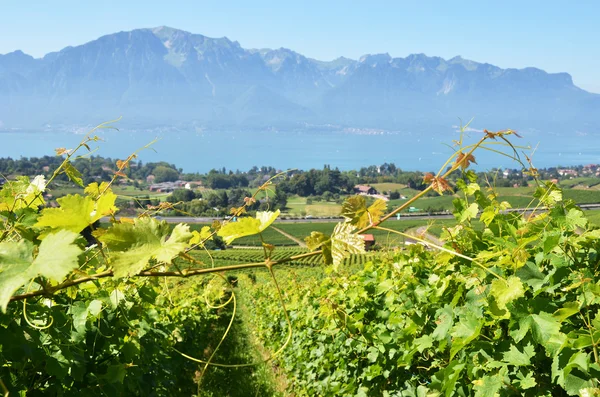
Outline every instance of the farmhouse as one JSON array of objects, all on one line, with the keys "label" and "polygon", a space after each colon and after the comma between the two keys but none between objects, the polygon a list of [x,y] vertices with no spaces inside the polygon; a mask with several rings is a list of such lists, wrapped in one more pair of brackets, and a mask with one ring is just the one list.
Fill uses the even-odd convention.
[{"label": "farmhouse", "polygon": [[368,250],[375,244],[375,239],[373,235],[371,234],[363,234],[362,237],[365,242],[365,249]]},{"label": "farmhouse", "polygon": [[359,194],[370,195],[378,194],[377,190],[374,188],[370,186],[364,185],[356,185],[354,188],[355,193]]}]

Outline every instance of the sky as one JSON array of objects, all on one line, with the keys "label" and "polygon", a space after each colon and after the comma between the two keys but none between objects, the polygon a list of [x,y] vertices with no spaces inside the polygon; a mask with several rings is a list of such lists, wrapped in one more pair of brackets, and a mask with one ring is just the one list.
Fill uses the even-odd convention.
[{"label": "sky", "polygon": [[70,45],[79,45],[109,33],[164,25],[212,37],[225,37],[239,41],[244,48],[289,48],[311,58],[329,60],[342,56],[356,59],[367,53],[388,53],[394,57],[404,57],[412,53],[423,53],[448,59],[460,54],[464,58],[508,68],[538,67],[549,72],[569,72],[573,77],[575,84],[589,91],[600,93],[600,0],[559,1],[551,0],[456,1],[376,1],[298,0],[294,1],[228,0],[209,1],[93,0],[0,0],[0,54],[18,50],[39,57]]}]

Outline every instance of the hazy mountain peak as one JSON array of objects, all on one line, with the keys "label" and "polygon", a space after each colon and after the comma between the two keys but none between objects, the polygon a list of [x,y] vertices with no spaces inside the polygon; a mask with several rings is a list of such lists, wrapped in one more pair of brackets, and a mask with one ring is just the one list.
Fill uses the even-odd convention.
[{"label": "hazy mountain peak", "polygon": [[389,53],[383,53],[381,54],[367,54],[362,56],[359,60],[360,63],[368,64],[372,66],[376,66],[377,64],[381,64],[388,63],[393,60]]},{"label": "hazy mountain peak", "polygon": [[503,121],[501,128],[519,128],[523,125],[539,128],[545,123],[578,123],[586,128],[600,128],[596,115],[600,113],[600,95],[590,94],[574,86],[570,75],[566,73],[549,74],[537,68],[505,69],[485,63],[479,63],[457,56],[448,60],[423,54],[411,54],[403,58],[392,58],[389,53],[363,55],[358,61],[342,57],[329,61],[311,59],[288,48],[243,49],[240,44],[225,37],[213,38],[165,26],[108,34],[85,44],[47,54],[43,59],[35,59],[19,50],[0,56],[0,120],[6,128],[52,124],[97,123],[123,113],[125,122],[141,126],[172,125],[189,125],[224,128],[241,123],[245,126],[284,126],[294,128],[309,125],[323,125],[401,129],[426,128],[430,125],[452,125],[458,117],[480,116],[485,123]]}]

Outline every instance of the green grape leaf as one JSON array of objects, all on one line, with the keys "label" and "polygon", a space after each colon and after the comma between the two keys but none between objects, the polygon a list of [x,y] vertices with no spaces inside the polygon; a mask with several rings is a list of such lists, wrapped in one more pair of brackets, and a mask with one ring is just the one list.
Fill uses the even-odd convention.
[{"label": "green grape leaf", "polygon": [[479,219],[482,222],[487,226],[491,225],[490,224],[494,219],[496,215],[496,210],[492,207],[487,207],[481,214]]},{"label": "green grape leaf", "polygon": [[27,241],[22,240],[18,242],[4,242],[0,243],[0,307],[3,313],[6,309],[11,296],[22,286],[35,276],[31,268],[31,264],[33,259],[33,244]]},{"label": "green grape leaf", "polygon": [[104,216],[116,211],[114,204],[116,197],[112,192],[108,192],[95,202],[90,196],[70,195],[56,199],[60,206],[59,208],[45,208],[38,219],[36,227],[45,227],[66,229],[78,233]]},{"label": "green grape leaf", "polygon": [[472,382],[474,383],[475,397],[496,397],[503,384],[503,380],[500,374],[490,376],[485,376]]},{"label": "green grape leaf", "polygon": [[477,203],[472,203],[465,209],[460,214],[459,222],[462,223],[471,219],[476,218],[479,208]]},{"label": "green grape leaf", "polygon": [[443,309],[438,309],[435,315],[437,327],[434,331],[431,336],[436,340],[443,340],[447,338],[452,327],[454,322],[454,314],[453,309],[451,305],[445,305]]},{"label": "green grape leaf", "polygon": [[135,219],[133,224],[125,223],[115,225],[97,238],[110,249],[110,256],[115,278],[127,277],[139,273],[147,264],[150,259],[155,259],[159,262],[170,263],[172,259],[189,246],[189,242],[192,236],[187,225],[177,224],[169,236],[169,225],[165,222],[160,222],[153,218],[147,218]]},{"label": "green grape leaf", "polygon": [[95,212],[102,217],[116,212],[117,208],[115,204],[117,197],[110,188],[108,182],[103,182],[99,185],[95,182],[90,184],[84,189],[84,193],[92,198],[96,203]]},{"label": "green grape leaf", "polygon": [[556,203],[561,202],[563,198],[562,191],[558,186],[552,183],[548,182],[545,187],[538,187],[534,193],[533,197],[538,199],[543,204],[550,207],[554,206]]},{"label": "green grape leaf", "polygon": [[189,242],[190,245],[195,245],[199,244],[203,246],[202,242],[212,239],[212,234],[211,230],[209,226],[203,226],[199,232],[196,230],[192,231],[192,237],[190,241]]},{"label": "green grape leaf", "polygon": [[271,211],[259,211],[256,213],[256,217],[260,222],[259,231],[261,232],[268,228],[278,217],[280,214],[280,210],[277,210],[273,212]]},{"label": "green grape leaf", "polygon": [[535,356],[535,348],[531,344],[529,344],[524,347],[523,353],[515,345],[511,345],[509,351],[503,353],[503,361],[510,365],[517,366],[527,366],[531,365],[531,358]]},{"label": "green grape leaf", "polygon": [[40,245],[37,257],[33,259],[34,247],[32,243],[23,240],[18,242],[6,242],[0,243],[0,309],[5,312],[11,296],[21,287],[31,280],[40,275],[55,281],[60,281],[72,270],[78,266],[78,257],[82,250],[73,243],[80,235],[66,230],[62,230],[57,233],[49,234]]},{"label": "green grape leaf", "polygon": [[562,322],[572,315],[579,313],[580,307],[579,302],[573,301],[575,302],[565,302],[562,308],[558,309],[553,313],[553,317],[557,319],[558,321]]},{"label": "green grape leaf", "polygon": [[366,205],[366,200],[364,196],[351,196],[342,204],[342,214],[350,224],[354,225],[359,228],[363,228],[374,223],[378,222],[381,217],[384,213],[387,206],[386,202],[381,199],[377,199],[372,205],[367,208]]},{"label": "green grape leaf", "polygon": [[565,219],[565,223],[569,230],[575,230],[578,226],[582,228],[586,226],[587,222],[586,218],[581,210],[575,208],[571,208],[567,213]]},{"label": "green grape leaf", "polygon": [[514,382],[519,385],[523,390],[529,389],[534,387],[538,384],[537,383],[533,375],[533,372],[528,372],[527,375],[524,375],[520,372],[518,372],[517,375],[518,380]]},{"label": "green grape leaf", "polygon": [[307,247],[310,251],[312,251],[316,250],[325,244],[330,241],[330,237],[326,235],[321,232],[312,232],[311,235],[306,237],[305,240]]},{"label": "green grape leaf", "polygon": [[[445,368],[441,369],[433,375],[431,385],[432,389],[437,390],[443,393],[442,395],[446,397],[451,397],[455,392],[455,387],[461,373],[465,367],[465,363],[461,363],[457,360],[453,360]],[[440,396],[439,392],[431,395]]]},{"label": "green grape leaf", "polygon": [[506,305],[511,302],[519,298],[524,296],[525,291],[521,280],[515,276],[510,276],[507,280],[497,279],[493,280],[490,289],[490,296],[493,296],[499,309],[506,310]]},{"label": "green grape leaf", "polygon": [[12,181],[6,182],[0,191],[0,211],[16,211],[25,208],[32,208],[37,209],[37,207],[45,205],[43,198],[41,193],[45,190],[45,180],[43,176],[36,176],[31,183],[28,176],[21,176]]},{"label": "green grape leaf", "polygon": [[60,230],[59,232],[48,234],[40,244],[38,254],[32,264],[38,273],[52,280],[59,282],[69,273],[74,269],[78,267],[78,257],[82,251],[75,243],[75,239],[79,238],[79,234],[66,230]]},{"label": "green grape leaf", "polygon": [[566,335],[560,332],[561,325],[560,321],[551,314],[544,312],[537,314],[532,314],[522,317],[519,321],[518,328],[510,332],[516,343],[520,342],[530,330],[534,340],[545,348],[549,355],[555,354],[562,346],[566,341]]},{"label": "green grape leaf", "polygon": [[72,164],[69,160],[65,161],[65,162],[63,166],[63,170],[64,172],[70,180],[78,185],[83,188],[84,186],[82,175]]},{"label": "green grape leaf", "polygon": [[452,337],[452,342],[450,356],[450,360],[464,347],[480,335],[480,332],[484,322],[483,319],[479,318],[475,312],[468,312],[467,313],[459,317],[459,321],[454,325],[450,334]]},{"label": "green grape leaf", "polygon": [[338,223],[334,229],[331,239],[331,253],[334,267],[339,266],[345,258],[352,254],[360,254],[365,253],[365,245],[364,238],[360,235],[353,233],[357,227],[347,223]]},{"label": "green grape leaf", "polygon": [[218,236],[222,237],[226,244],[231,244],[235,239],[260,233],[273,223],[280,213],[280,209],[274,212],[268,211],[258,211],[255,218],[246,217],[244,218],[238,218],[238,220],[234,222],[229,222],[221,227],[218,232]]},{"label": "green grape leaf", "polygon": [[305,241],[309,250],[312,251],[316,250],[320,248],[322,252],[324,263],[329,265],[333,263],[332,253],[331,249],[332,245],[330,237],[320,232],[312,232],[311,235],[305,238]]}]

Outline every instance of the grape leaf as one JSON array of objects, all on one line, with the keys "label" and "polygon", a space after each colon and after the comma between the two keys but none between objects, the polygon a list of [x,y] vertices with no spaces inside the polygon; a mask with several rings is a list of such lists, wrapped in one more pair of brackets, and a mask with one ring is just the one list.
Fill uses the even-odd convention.
[{"label": "grape leaf", "polygon": [[203,242],[212,239],[212,233],[209,226],[205,226],[201,228],[200,233],[196,230],[192,231],[192,237],[189,243],[191,245],[195,245],[200,244],[200,246],[203,246]]},{"label": "grape leaf", "polygon": [[33,278],[33,273],[30,268],[33,252],[33,244],[27,241],[22,240],[18,242],[4,242],[0,243],[0,309],[5,312],[11,296],[16,291],[28,281]]},{"label": "grape leaf", "polygon": [[45,208],[38,219],[36,227],[45,227],[66,229],[78,233],[104,216],[116,211],[114,204],[117,196],[111,192],[107,192],[95,202],[90,196],[70,195],[56,199],[60,206],[59,208]]},{"label": "grape leaf", "polygon": [[219,230],[217,234],[224,239],[226,244],[231,244],[235,239],[260,233],[273,223],[280,213],[280,209],[274,212],[268,211],[258,211],[255,218],[246,217],[239,219],[235,222],[230,222],[222,226]]},{"label": "grape leaf", "polygon": [[462,212],[461,212],[459,220],[460,223],[467,221],[476,217],[478,213],[479,208],[477,203],[472,203]]},{"label": "grape leaf", "polygon": [[82,175],[72,164],[71,162],[67,160],[64,164],[63,169],[64,173],[67,175],[70,180],[78,185],[83,188],[84,186]]},{"label": "grape leaf", "polygon": [[339,266],[343,260],[351,254],[358,254],[365,253],[365,245],[363,237],[352,232],[356,229],[353,225],[346,223],[338,223],[334,229],[331,239],[332,244],[331,247],[331,251],[334,267]]},{"label": "grape leaf", "polygon": [[189,246],[189,241],[192,236],[187,225],[177,224],[169,237],[169,225],[165,222],[160,222],[153,218],[134,219],[134,224],[125,223],[116,225],[97,238],[108,247],[111,252],[110,258],[115,278],[127,277],[134,275],[141,271],[147,264],[150,259],[155,259],[159,262],[170,263],[172,259]]},{"label": "grape leaf", "polygon": [[520,319],[518,324],[519,328],[510,332],[515,342],[520,342],[530,330],[535,341],[544,347],[549,355],[552,355],[559,350],[566,340],[566,335],[560,332],[561,325],[560,320],[549,313],[541,312],[538,314],[532,314],[525,316]]},{"label": "grape leaf", "polygon": [[316,250],[320,248],[322,252],[323,259],[325,264],[332,264],[333,262],[332,254],[331,249],[332,245],[330,237],[326,235],[321,232],[312,232],[311,235],[305,238],[305,241],[309,250],[312,251]]},{"label": "grape leaf", "polygon": [[40,275],[59,282],[72,270],[78,266],[78,257],[82,250],[73,243],[80,235],[66,230],[62,230],[57,233],[49,234],[40,245],[37,257],[33,259],[34,247],[32,243],[23,240],[18,242],[6,242],[0,243],[0,309],[4,312],[13,293],[32,279]]},{"label": "grape leaf", "polygon": [[0,191],[0,211],[16,211],[25,208],[36,208],[45,205],[41,192],[44,190],[40,188],[40,183],[34,183],[37,178],[31,183],[28,176],[22,176],[13,181],[6,182]]},{"label": "grape leaf", "polygon": [[451,360],[459,351],[473,340],[479,336],[484,321],[473,312],[468,312],[459,317],[459,321],[454,326],[451,331],[452,343],[450,355]]},{"label": "grape leaf", "polygon": [[330,240],[329,236],[326,235],[321,232],[312,232],[310,236],[306,237],[305,240],[307,247],[310,251],[313,251],[319,248]]},{"label": "grape leaf", "polygon": [[477,397],[493,397],[498,395],[498,392],[501,388],[503,384],[502,377],[500,374],[489,376],[484,376],[481,378],[473,381],[474,385],[475,395]]},{"label": "grape leaf", "polygon": [[441,309],[438,309],[435,315],[436,321],[437,326],[431,336],[436,340],[441,340],[445,339],[448,335],[453,324],[454,314],[452,306],[446,304],[445,307]]},{"label": "grape leaf", "polygon": [[493,280],[491,285],[490,294],[494,298],[499,309],[506,310],[506,305],[511,302],[519,298],[524,296],[525,291],[521,280],[515,276],[510,276],[507,280],[497,279]]},{"label": "grape leaf", "polygon": [[527,366],[531,365],[530,359],[535,356],[535,349],[530,343],[524,347],[524,351],[522,353],[515,345],[511,345],[509,351],[503,353],[503,361],[510,365],[517,366]]},{"label": "grape leaf", "polygon": [[54,281],[60,281],[72,270],[78,267],[78,256],[82,251],[78,246],[74,244],[75,240],[79,238],[79,234],[66,230],[62,230],[47,235],[41,243],[39,247],[38,255],[33,262],[32,266],[34,266],[38,273]]},{"label": "grape leaf", "polygon": [[366,199],[362,196],[351,196],[342,204],[342,214],[350,224],[357,226],[359,228],[363,228],[374,223],[378,222],[381,217],[384,213],[387,205],[385,201],[381,199],[377,199],[372,205],[367,208],[366,205]]}]

